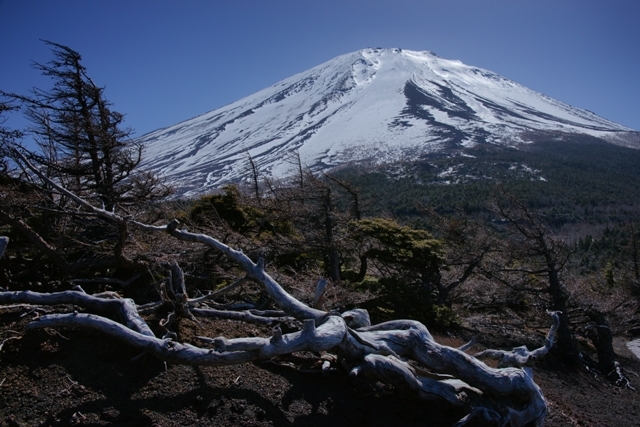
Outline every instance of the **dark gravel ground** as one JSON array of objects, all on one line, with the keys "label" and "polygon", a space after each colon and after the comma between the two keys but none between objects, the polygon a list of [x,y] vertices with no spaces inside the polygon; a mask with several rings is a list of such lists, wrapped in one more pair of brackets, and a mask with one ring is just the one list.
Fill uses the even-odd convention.
[{"label": "dark gravel ground", "polygon": [[[327,377],[299,371],[271,363],[264,363],[225,367],[196,367],[167,365],[103,335],[75,330],[23,330],[33,314],[24,316],[24,307],[0,309],[0,371],[0,426],[57,426],[76,425],[99,426],[337,426],[449,426],[462,416],[443,404],[428,404],[365,380],[351,379],[339,373]],[[534,369],[535,378],[550,403],[546,426],[640,426],[640,395],[632,390],[615,387],[586,370],[571,369],[549,362],[540,362]],[[213,321],[205,319],[199,331],[191,321],[181,321],[181,341],[193,341],[193,334],[226,337],[269,334],[265,328],[228,321]],[[640,363],[620,345],[620,361],[633,385],[640,389]],[[462,342],[449,336],[445,341]]]}]

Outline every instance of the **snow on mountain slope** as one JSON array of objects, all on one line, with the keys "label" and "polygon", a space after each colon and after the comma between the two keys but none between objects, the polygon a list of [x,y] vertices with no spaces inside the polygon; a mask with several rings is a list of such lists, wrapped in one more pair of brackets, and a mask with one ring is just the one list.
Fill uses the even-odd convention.
[{"label": "snow on mountain slope", "polygon": [[487,70],[469,66],[457,61],[443,59],[428,51],[421,52],[398,49],[365,49],[338,57],[226,106],[170,127],[152,132],[139,138],[146,146],[144,167],[164,175],[178,190],[180,196],[190,196],[210,191],[227,182],[238,181],[249,176],[249,155],[263,176],[284,177],[292,170],[291,158],[298,153],[304,165],[314,170],[322,170],[353,161],[368,161],[379,163],[413,159],[427,153],[485,143],[512,145],[529,141],[536,132],[554,131],[587,134],[603,138],[626,140],[623,135],[631,130],[587,111],[575,108],[533,91]]}]

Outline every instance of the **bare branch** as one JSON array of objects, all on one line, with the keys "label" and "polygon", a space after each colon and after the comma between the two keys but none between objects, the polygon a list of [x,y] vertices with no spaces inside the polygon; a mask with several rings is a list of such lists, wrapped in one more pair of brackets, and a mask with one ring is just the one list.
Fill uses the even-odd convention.
[{"label": "bare branch", "polygon": [[201,297],[190,299],[188,300],[188,304],[193,307],[200,303],[207,301],[226,294],[231,291],[239,287],[245,283],[249,280],[246,276],[237,280],[223,288],[216,291],[210,293]]},{"label": "bare branch", "polygon": [[559,312],[550,312],[554,322],[547,335],[544,346],[534,350],[530,351],[524,346],[514,348],[510,351],[506,351],[489,349],[475,354],[474,357],[481,358],[487,357],[498,361],[498,367],[521,367],[529,364],[548,353],[553,345],[560,322]]},{"label": "bare branch", "polygon": [[117,316],[122,323],[132,330],[143,335],[153,337],[153,333],[144,320],[138,315],[135,303],[130,299],[107,299],[95,297],[82,292],[72,291],[67,291],[52,293],[38,293],[30,291],[19,291],[15,292],[0,292],[0,304],[21,303],[26,303],[38,305],[49,305],[72,304],[100,313],[110,313]]},{"label": "bare branch", "polygon": [[272,278],[264,270],[264,260],[260,259],[255,263],[240,250],[235,250],[215,239],[205,234],[192,233],[185,230],[178,230],[179,221],[174,220],[165,227],[151,226],[135,222],[135,224],[141,226],[146,230],[161,231],[165,231],[174,237],[184,241],[197,242],[218,250],[232,260],[239,264],[242,269],[247,273],[247,277],[252,279],[261,284],[269,295],[276,303],[280,308],[294,317],[301,320],[308,319],[321,320],[327,313],[324,311],[313,309],[303,304],[294,298],[288,293]]}]

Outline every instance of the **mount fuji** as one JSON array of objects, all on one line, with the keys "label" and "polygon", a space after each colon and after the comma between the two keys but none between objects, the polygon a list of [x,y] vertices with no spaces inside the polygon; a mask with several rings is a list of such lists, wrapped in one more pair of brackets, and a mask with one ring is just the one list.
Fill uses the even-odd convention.
[{"label": "mount fuji", "polygon": [[146,150],[144,167],[163,175],[177,190],[178,196],[192,196],[209,192],[226,183],[241,181],[250,177],[250,159],[261,176],[284,178],[293,171],[292,158],[314,171],[325,170],[353,162],[380,164],[418,159],[429,153],[461,150],[480,144],[516,146],[546,138],[562,138],[562,134],[586,134],[620,145],[640,148],[640,133],[600,117],[589,111],[573,107],[536,92],[487,70],[463,64],[459,61],[443,59],[430,51],[370,48],[340,56],[228,105],[170,127],[154,131],[139,138]]}]

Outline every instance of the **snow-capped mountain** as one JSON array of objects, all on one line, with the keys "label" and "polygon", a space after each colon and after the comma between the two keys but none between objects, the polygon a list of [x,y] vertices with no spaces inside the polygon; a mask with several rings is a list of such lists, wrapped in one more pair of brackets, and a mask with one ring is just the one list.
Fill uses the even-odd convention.
[{"label": "snow-capped mountain", "polygon": [[173,126],[155,131],[139,138],[146,148],[144,167],[158,172],[177,188],[179,195],[189,196],[208,192],[227,182],[238,181],[250,177],[249,158],[262,176],[283,177],[293,171],[292,158],[299,156],[303,164],[313,170],[324,170],[350,162],[367,161],[377,164],[414,159],[427,153],[482,144],[517,144],[530,142],[543,132],[563,132],[588,134],[620,144],[638,144],[638,133],[584,110],[575,108],[534,91],[487,70],[465,65],[459,61],[442,59],[430,51],[366,49],[340,56],[231,104]]}]

